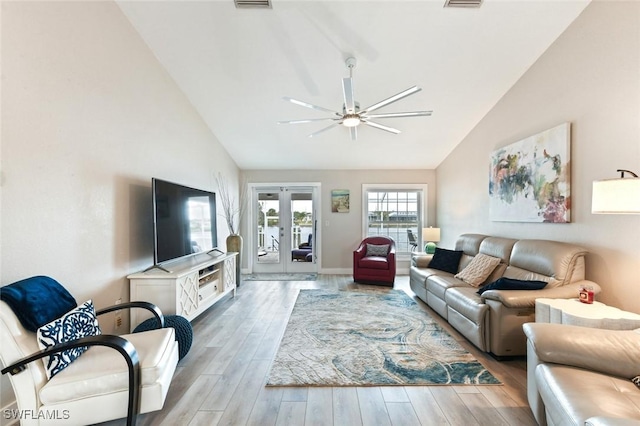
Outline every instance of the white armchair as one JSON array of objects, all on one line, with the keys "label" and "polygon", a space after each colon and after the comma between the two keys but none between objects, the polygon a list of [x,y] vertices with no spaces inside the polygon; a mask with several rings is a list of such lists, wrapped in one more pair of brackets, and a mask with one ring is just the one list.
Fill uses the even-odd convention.
[{"label": "white armchair", "polygon": [[[97,335],[69,341],[40,351],[35,333],[26,329],[8,304],[0,300],[0,359],[3,365],[2,374],[10,373],[10,380],[15,394],[18,407],[17,415],[22,426],[51,424],[80,425],[92,424],[126,417],[128,426],[136,423],[137,414],[162,409],[178,360],[178,347],[173,328],[161,328],[144,332],[119,336],[111,335]],[[76,347],[91,347],[66,368],[48,379],[42,358],[51,354]],[[162,325],[164,321],[161,311],[153,305],[145,302],[131,302],[96,311],[96,315],[123,308],[142,308],[151,310]]]}]

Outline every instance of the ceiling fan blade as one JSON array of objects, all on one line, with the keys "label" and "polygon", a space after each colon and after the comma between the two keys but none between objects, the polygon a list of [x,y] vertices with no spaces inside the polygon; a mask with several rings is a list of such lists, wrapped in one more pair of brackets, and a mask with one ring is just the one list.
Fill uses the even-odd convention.
[{"label": "ceiling fan blade", "polygon": [[416,86],[412,87],[386,99],[370,106],[366,108],[359,113],[365,114],[390,104],[410,95],[419,92],[421,89]]},{"label": "ceiling fan blade", "polygon": [[351,77],[343,78],[343,95],[345,108],[347,113],[351,114],[355,113],[355,104],[353,88],[353,81]]},{"label": "ceiling fan blade", "polygon": [[311,104],[301,101],[288,97],[283,97],[284,100],[288,101],[297,105],[317,110],[331,113],[341,117],[343,115],[337,112],[323,107]]},{"label": "ceiling fan blade", "polygon": [[313,133],[309,135],[309,138],[312,138],[322,133],[335,127],[336,126],[341,125],[339,124],[341,123],[337,122],[332,124],[331,125]]},{"label": "ceiling fan blade", "polygon": [[356,141],[357,139],[357,127],[351,127],[350,130],[351,140]]},{"label": "ceiling fan blade", "polygon": [[278,121],[277,124],[296,124],[312,122],[329,120],[338,121],[340,120],[340,118],[336,118],[329,117],[325,118],[320,118],[306,119],[290,120],[282,121]]},{"label": "ceiling fan blade", "polygon": [[401,131],[397,129],[382,125],[379,124],[374,122],[362,120],[362,124],[363,123],[369,126],[389,132],[394,134],[398,134],[402,132]]},{"label": "ceiling fan blade", "polygon": [[431,116],[433,111],[416,111],[414,112],[400,112],[396,113],[376,114],[367,115],[363,118],[385,118],[404,117],[427,116]]}]

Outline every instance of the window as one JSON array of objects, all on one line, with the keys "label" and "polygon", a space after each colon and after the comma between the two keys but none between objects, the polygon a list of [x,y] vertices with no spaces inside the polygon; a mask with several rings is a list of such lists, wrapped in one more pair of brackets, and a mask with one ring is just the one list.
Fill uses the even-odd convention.
[{"label": "window", "polygon": [[363,233],[364,237],[381,235],[390,237],[395,241],[397,254],[408,254],[421,248],[421,231],[424,221],[424,202],[426,190],[426,185],[395,184],[389,185],[374,185],[365,184],[363,188],[363,220],[364,226]]}]

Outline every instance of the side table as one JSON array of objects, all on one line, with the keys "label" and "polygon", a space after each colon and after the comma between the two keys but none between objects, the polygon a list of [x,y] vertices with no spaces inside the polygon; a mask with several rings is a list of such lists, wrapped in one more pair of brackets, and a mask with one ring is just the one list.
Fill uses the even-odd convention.
[{"label": "side table", "polygon": [[597,302],[590,304],[583,303],[577,299],[556,299],[540,298],[536,300],[535,313],[535,322],[564,324],[595,328],[617,330],[627,330],[640,328],[640,314],[629,312]]}]

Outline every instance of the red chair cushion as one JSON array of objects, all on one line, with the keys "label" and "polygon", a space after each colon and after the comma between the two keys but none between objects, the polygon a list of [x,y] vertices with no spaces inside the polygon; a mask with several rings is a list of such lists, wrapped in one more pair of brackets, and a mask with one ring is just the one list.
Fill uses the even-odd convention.
[{"label": "red chair cushion", "polygon": [[370,256],[363,258],[359,260],[358,265],[360,268],[385,270],[389,269],[389,263],[386,257]]}]

